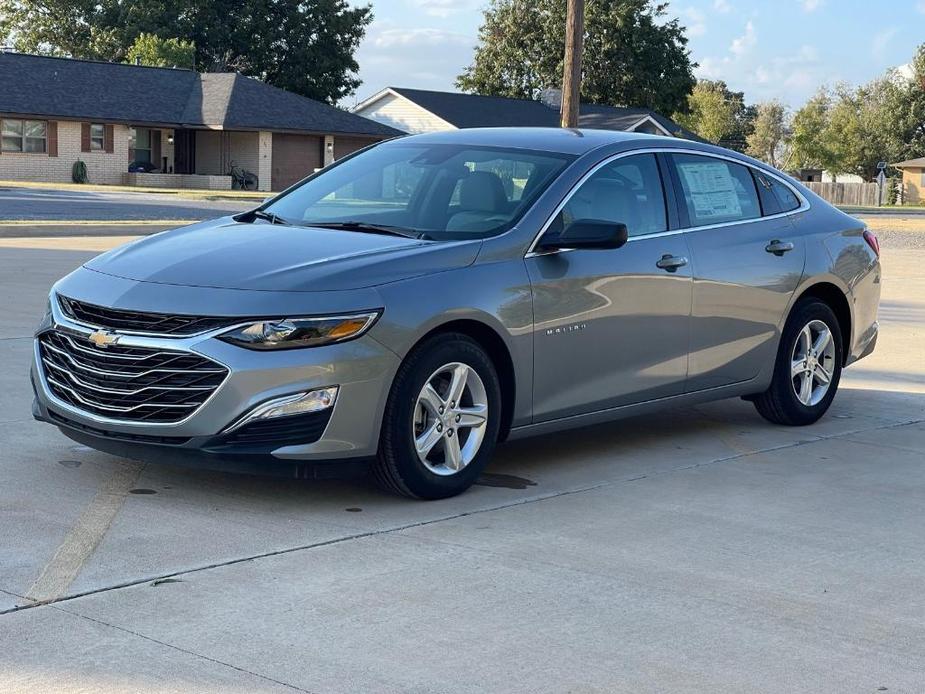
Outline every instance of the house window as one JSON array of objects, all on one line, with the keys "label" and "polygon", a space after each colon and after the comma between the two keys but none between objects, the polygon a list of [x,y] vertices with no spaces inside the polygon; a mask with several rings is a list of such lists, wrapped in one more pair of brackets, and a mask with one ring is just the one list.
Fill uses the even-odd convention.
[{"label": "house window", "polygon": [[152,151],[151,148],[151,131],[147,128],[133,128],[131,132],[130,143],[130,147],[134,152],[133,161],[140,162],[151,162]]},{"label": "house window", "polygon": [[105,129],[103,124],[97,124],[95,123],[90,125],[90,147],[91,151],[101,151],[104,149],[105,135]]},{"label": "house window", "polygon": [[2,135],[2,151],[9,152],[43,153],[47,152],[47,123],[43,121],[21,120],[4,119],[0,128]]}]

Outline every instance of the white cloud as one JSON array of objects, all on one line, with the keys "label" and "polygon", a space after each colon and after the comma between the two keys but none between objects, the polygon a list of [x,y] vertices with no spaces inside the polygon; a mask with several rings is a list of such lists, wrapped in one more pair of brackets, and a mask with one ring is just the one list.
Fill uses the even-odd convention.
[{"label": "white cloud", "polygon": [[684,21],[687,36],[692,37],[702,36],[706,31],[706,16],[702,11],[696,8],[691,7],[681,10],[679,14]]},{"label": "white cloud", "polygon": [[876,59],[883,60],[886,54],[888,48],[893,39],[898,32],[897,27],[890,27],[876,33],[871,40],[871,55]]},{"label": "white cloud", "polygon": [[[720,13],[727,13],[731,11],[732,7],[728,0],[714,0],[713,5],[714,10]],[[925,0],[922,0],[924,4]]]},{"label": "white cloud", "polygon": [[699,78],[724,80],[732,90],[744,89],[749,103],[775,98],[798,106],[815,91],[818,86],[832,79],[814,46],[806,44],[798,48],[795,52],[783,53],[769,59],[760,59],[756,56],[739,56],[731,51],[723,56],[713,56],[701,59],[694,73]]},{"label": "white cloud", "polygon": [[478,9],[482,4],[481,0],[408,0],[409,3],[420,10],[426,15],[435,17],[444,18],[457,14],[469,12]]},{"label": "white cloud", "polygon": [[410,29],[400,28],[385,28],[371,33],[372,45],[380,49],[387,49],[395,47],[406,48],[410,46],[418,48],[428,46],[438,46],[463,43],[471,46],[473,39],[457,34],[439,29],[429,28]]},{"label": "white cloud", "polygon": [[735,55],[740,57],[748,53],[757,44],[757,38],[754,25],[750,19],[746,24],[744,34],[734,39],[730,47],[730,51]]},{"label": "white cloud", "polygon": [[801,0],[801,4],[805,12],[813,12],[824,4],[824,0]]},{"label": "white cloud", "polygon": [[[476,37],[435,28],[408,29],[392,21],[374,21],[356,54],[360,69],[359,76],[363,81],[356,95],[358,101],[370,96],[386,86],[397,86],[441,90],[453,90],[455,77],[461,73],[472,60],[473,48],[477,42]],[[343,105],[352,106],[355,98],[351,96]]]},{"label": "white cloud", "polygon": [[919,13],[925,14],[925,0],[921,0],[917,3],[916,7]]}]

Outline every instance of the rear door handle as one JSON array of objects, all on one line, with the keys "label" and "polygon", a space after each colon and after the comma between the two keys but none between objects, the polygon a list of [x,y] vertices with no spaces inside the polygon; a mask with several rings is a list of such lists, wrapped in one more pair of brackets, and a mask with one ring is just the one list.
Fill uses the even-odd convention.
[{"label": "rear door handle", "polygon": [[669,254],[665,254],[656,262],[656,266],[661,269],[671,272],[675,272],[679,268],[688,264],[688,258],[681,256],[674,256]]},{"label": "rear door handle", "polygon": [[765,248],[766,252],[771,253],[777,256],[781,256],[785,253],[794,249],[794,245],[792,242],[788,242],[777,240],[772,240]]}]

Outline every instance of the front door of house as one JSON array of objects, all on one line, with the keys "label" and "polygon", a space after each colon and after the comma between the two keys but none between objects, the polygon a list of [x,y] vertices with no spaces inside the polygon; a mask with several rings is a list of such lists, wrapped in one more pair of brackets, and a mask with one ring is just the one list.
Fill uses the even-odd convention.
[{"label": "front door of house", "polygon": [[195,173],[195,157],[196,131],[190,130],[176,129],[174,135],[174,173],[183,174],[191,174]]}]

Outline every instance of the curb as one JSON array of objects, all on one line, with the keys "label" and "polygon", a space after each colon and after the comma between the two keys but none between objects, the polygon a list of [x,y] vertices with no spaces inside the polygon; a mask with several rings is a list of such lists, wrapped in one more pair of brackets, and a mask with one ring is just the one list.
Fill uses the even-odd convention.
[{"label": "curb", "polygon": [[97,227],[104,226],[183,226],[198,223],[205,220],[172,219],[154,220],[142,220],[26,220],[0,220],[0,227],[36,227],[59,226],[93,226]]},{"label": "curb", "polygon": [[253,201],[261,201],[276,194],[268,191],[238,191],[195,189],[159,188],[126,186],[118,185],[58,183],[23,181],[10,181],[0,180],[0,189],[35,189],[65,191],[77,191],[111,193],[155,194],[172,195],[182,199],[201,200]]}]

